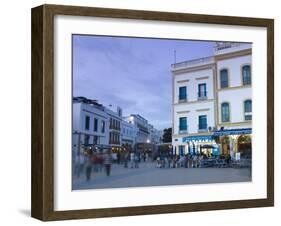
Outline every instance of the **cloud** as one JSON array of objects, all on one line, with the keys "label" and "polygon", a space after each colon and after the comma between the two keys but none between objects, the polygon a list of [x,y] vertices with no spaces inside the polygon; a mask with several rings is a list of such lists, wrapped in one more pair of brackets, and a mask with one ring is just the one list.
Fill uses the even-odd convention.
[{"label": "cloud", "polygon": [[[185,59],[192,57],[196,53],[201,52],[192,50],[192,46],[200,47],[200,43],[195,45],[193,41],[166,40],[154,39],[132,38],[109,37],[103,36],[75,36],[73,38],[73,96],[84,96],[89,98],[96,99],[103,104],[110,104],[117,105],[123,108],[124,114],[136,113],[141,115],[150,121],[156,128],[163,129],[171,126],[172,113],[172,77],[170,67],[173,60],[174,48],[182,50],[178,52],[186,53]],[[211,47],[210,43],[201,42],[203,53],[206,55],[207,48]]]}]

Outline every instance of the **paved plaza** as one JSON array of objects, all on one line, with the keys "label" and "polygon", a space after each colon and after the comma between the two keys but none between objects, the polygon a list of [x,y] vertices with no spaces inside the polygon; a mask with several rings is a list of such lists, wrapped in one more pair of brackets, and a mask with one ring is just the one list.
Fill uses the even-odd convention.
[{"label": "paved plaza", "polygon": [[133,187],[156,186],[174,185],[191,184],[219,183],[236,182],[246,182],[251,181],[251,170],[248,168],[237,169],[231,168],[156,168],[156,164],[151,162],[144,163],[140,163],[139,168],[130,168],[124,168],[124,166],[120,164],[112,164],[111,176],[106,176],[105,169],[101,172],[93,172],[90,181],[86,181],[85,172],[78,178],[74,177],[73,182],[73,190],[82,189],[89,189],[112,188]]}]

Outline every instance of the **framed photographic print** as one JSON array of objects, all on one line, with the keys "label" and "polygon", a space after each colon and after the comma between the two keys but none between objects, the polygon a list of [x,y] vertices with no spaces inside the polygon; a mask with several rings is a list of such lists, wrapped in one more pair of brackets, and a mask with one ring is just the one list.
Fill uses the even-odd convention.
[{"label": "framed photographic print", "polygon": [[32,9],[32,216],[43,221],[150,214],[274,206],[274,20],[267,19],[144,11],[53,5],[43,5]]}]

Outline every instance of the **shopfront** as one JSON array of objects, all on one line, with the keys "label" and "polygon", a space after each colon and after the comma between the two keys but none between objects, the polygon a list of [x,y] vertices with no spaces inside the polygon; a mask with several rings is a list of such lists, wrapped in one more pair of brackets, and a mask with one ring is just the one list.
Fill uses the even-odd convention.
[{"label": "shopfront", "polygon": [[220,149],[218,145],[216,144],[214,136],[210,135],[207,135],[203,136],[192,136],[184,137],[183,139],[183,143],[185,143],[185,152],[183,153],[179,146],[179,155],[187,154],[187,153],[192,155],[199,154],[204,154],[208,156],[217,155],[221,154],[220,153]]},{"label": "shopfront", "polygon": [[250,128],[243,128],[241,129],[235,129],[221,130],[214,132],[214,136],[220,145],[221,147],[221,154],[225,156],[229,155],[232,157],[230,158],[235,158],[236,153],[239,153],[243,159],[244,156],[246,158],[251,157],[252,151],[252,129]]}]

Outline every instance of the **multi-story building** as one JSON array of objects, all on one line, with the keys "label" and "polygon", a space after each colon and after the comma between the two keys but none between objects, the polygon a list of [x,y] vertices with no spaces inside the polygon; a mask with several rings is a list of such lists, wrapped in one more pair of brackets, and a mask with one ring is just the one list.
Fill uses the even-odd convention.
[{"label": "multi-story building", "polygon": [[153,125],[149,124],[149,138],[148,138],[150,143],[157,145],[161,144],[162,142],[162,131],[160,131],[153,127]]},{"label": "multi-story building", "polygon": [[132,114],[124,118],[124,120],[136,126],[138,129],[136,141],[136,143],[147,143],[150,141],[149,138],[149,125],[147,120],[141,116],[137,114]]},{"label": "multi-story building", "polygon": [[108,133],[109,129],[109,118],[106,112],[104,107],[96,101],[87,99],[83,97],[74,97],[73,100],[73,135],[72,140],[73,146],[73,150],[75,153],[79,153],[88,147],[91,148],[96,145],[108,145],[109,139]]},{"label": "multi-story building", "polygon": [[133,148],[136,142],[137,137],[138,133],[138,129],[135,125],[128,122],[124,120],[122,120],[121,127],[121,139],[122,145],[128,146],[126,145],[128,145],[132,147]]},{"label": "multi-story building", "polygon": [[116,108],[116,111],[113,110],[112,106],[106,108],[106,113],[108,114],[109,120],[109,144],[112,148],[113,151],[117,151],[121,150],[121,131],[122,113],[122,109],[119,107]]},{"label": "multi-story building", "polygon": [[178,154],[183,154],[189,152],[202,152],[217,153],[219,146],[222,154],[229,154],[233,155],[236,152],[246,152],[251,151],[251,121],[252,117],[251,62],[251,44],[233,43],[224,43],[216,43],[213,56],[188,61],[172,64],[173,83],[173,140],[174,152]]}]

